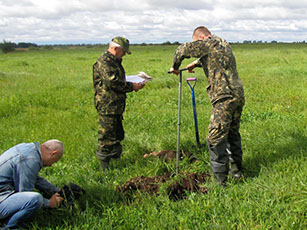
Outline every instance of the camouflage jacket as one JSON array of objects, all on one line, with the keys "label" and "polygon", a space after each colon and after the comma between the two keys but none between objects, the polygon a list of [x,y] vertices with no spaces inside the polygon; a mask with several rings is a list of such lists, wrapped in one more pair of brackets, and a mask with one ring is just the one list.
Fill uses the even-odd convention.
[{"label": "camouflage jacket", "polygon": [[104,115],[122,115],[125,109],[126,99],[126,93],[133,91],[133,84],[129,82],[126,82],[125,73],[124,69],[121,63],[123,61],[117,58],[112,54],[108,51],[107,51],[101,55],[93,66],[93,81],[95,92],[94,101],[95,99],[95,106],[99,114]]},{"label": "camouflage jacket", "polygon": [[199,59],[195,61],[196,67],[202,67],[207,77],[209,84],[207,91],[212,104],[224,98],[232,98],[237,97],[244,101],[244,93],[243,86],[237,72],[236,65],[236,61],[229,43],[224,40],[214,35],[204,40],[199,40],[185,43],[178,47],[173,56],[173,67],[176,71],[178,69],[183,59],[192,57],[199,58]]}]

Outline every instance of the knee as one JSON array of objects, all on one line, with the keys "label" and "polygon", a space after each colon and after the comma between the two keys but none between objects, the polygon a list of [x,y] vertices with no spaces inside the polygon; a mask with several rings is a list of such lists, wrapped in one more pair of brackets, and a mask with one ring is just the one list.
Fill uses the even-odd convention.
[{"label": "knee", "polygon": [[41,209],[42,205],[43,207],[44,201],[43,196],[40,194],[36,192],[31,192],[27,194],[29,199],[29,205],[32,209],[37,210]]}]

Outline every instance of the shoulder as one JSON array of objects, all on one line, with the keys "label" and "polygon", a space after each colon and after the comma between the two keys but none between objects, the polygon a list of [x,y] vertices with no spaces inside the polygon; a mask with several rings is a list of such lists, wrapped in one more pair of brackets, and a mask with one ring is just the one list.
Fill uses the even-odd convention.
[{"label": "shoulder", "polygon": [[217,36],[213,35],[211,38],[213,42],[218,42],[224,44],[229,44],[226,40]]}]

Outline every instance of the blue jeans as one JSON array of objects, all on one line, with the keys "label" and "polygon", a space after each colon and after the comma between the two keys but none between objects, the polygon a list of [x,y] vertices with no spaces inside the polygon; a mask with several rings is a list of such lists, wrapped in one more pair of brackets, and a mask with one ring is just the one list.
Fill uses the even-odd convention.
[{"label": "blue jeans", "polygon": [[8,219],[4,228],[3,229],[15,228],[23,224],[37,213],[43,205],[43,199],[42,195],[36,192],[19,192],[13,194],[6,199],[0,203],[0,219]]}]

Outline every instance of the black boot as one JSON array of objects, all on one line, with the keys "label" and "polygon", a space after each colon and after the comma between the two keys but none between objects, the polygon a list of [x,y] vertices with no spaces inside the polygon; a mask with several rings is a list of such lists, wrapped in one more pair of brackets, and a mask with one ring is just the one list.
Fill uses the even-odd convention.
[{"label": "black boot", "polygon": [[243,154],[241,144],[241,137],[239,132],[237,131],[233,131],[229,133],[228,141],[229,139],[230,161],[231,165],[230,170],[230,175],[235,179],[240,179],[242,176],[241,172],[242,168],[242,156]]},{"label": "black boot", "polygon": [[215,145],[211,145],[208,141],[208,146],[210,154],[210,160],[211,168],[215,177],[221,185],[225,186],[227,182],[227,178],[229,170],[229,154],[227,151],[227,147],[228,145],[226,140],[222,140],[222,141]]},{"label": "black boot", "polygon": [[100,165],[103,171],[107,170],[109,169],[109,165],[111,158],[108,153],[97,151],[96,154],[97,157],[100,163]]},{"label": "black boot", "polygon": [[235,179],[240,179],[242,177],[241,170],[242,168],[240,164],[232,163],[231,162],[230,173],[231,177]]},{"label": "black boot", "polygon": [[219,183],[221,185],[224,187],[226,187],[227,183],[227,174],[223,173],[213,173],[214,175],[214,177]]}]

